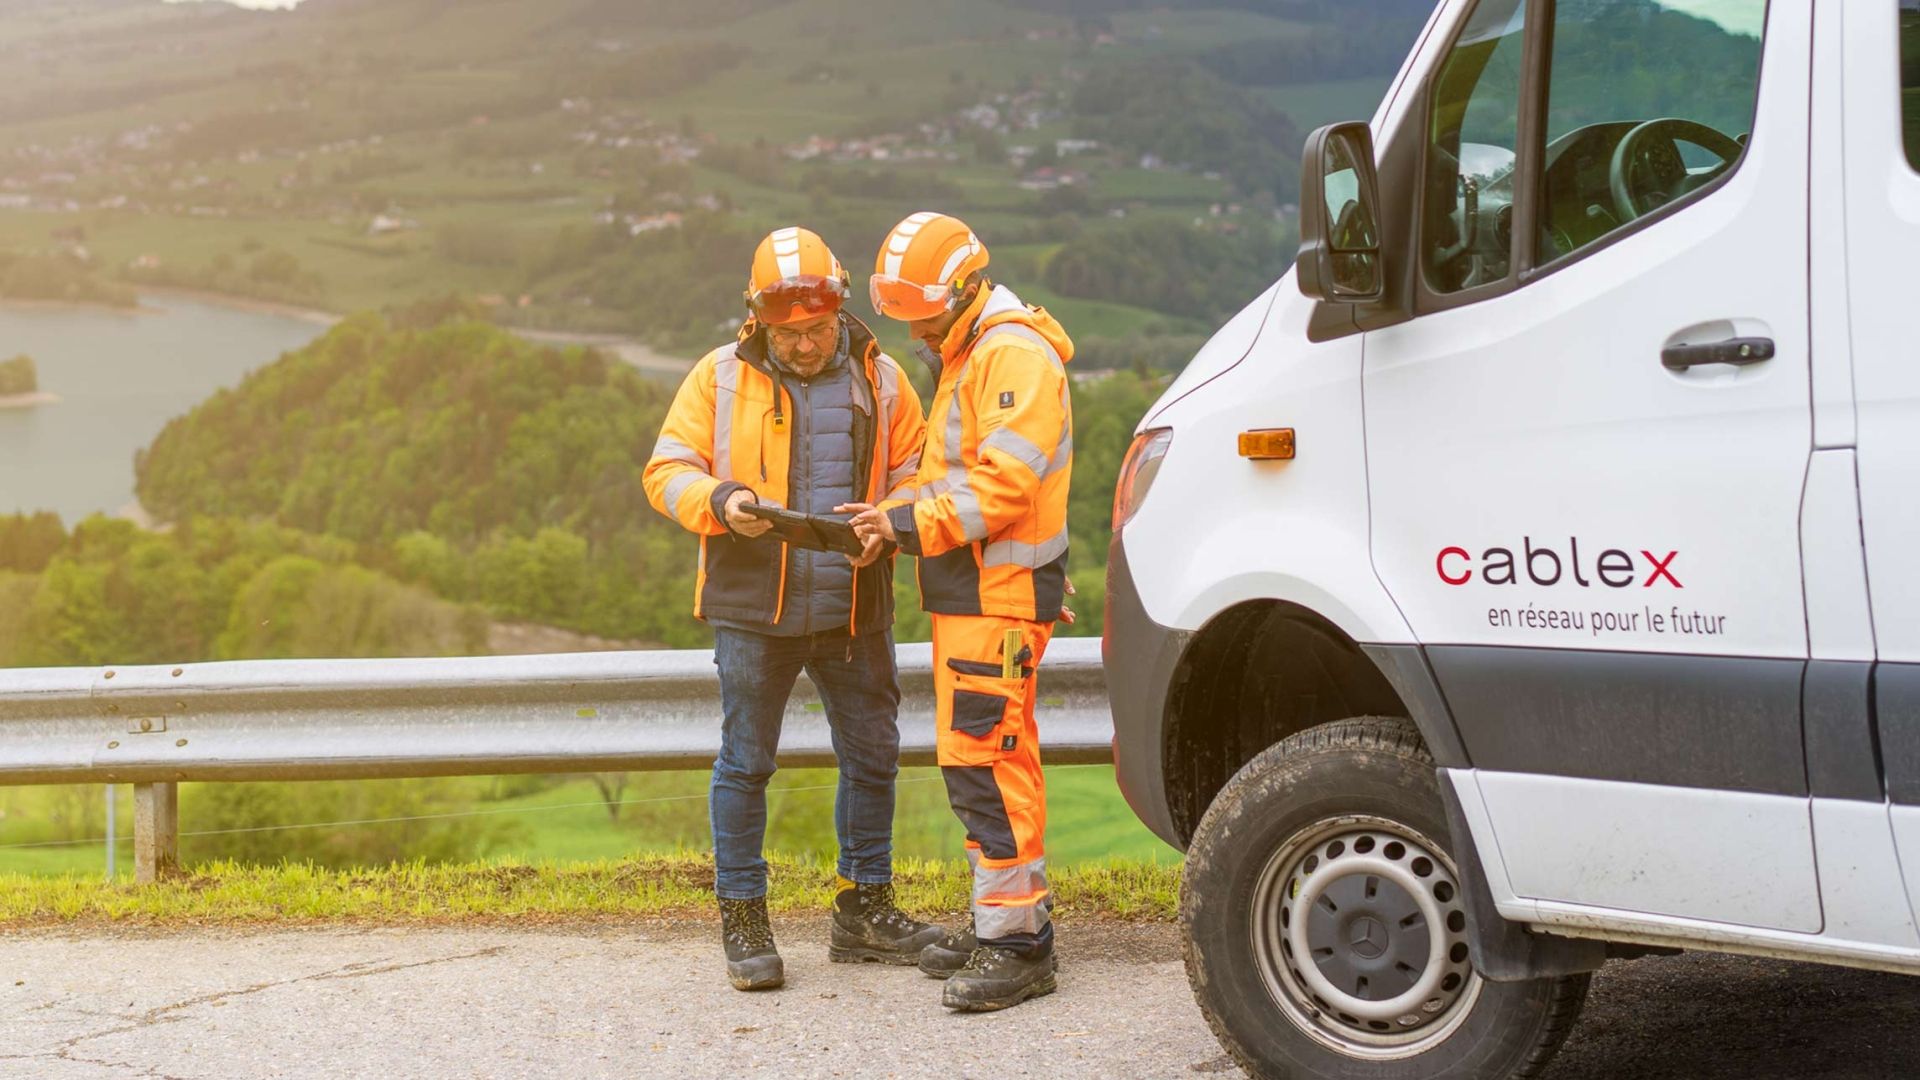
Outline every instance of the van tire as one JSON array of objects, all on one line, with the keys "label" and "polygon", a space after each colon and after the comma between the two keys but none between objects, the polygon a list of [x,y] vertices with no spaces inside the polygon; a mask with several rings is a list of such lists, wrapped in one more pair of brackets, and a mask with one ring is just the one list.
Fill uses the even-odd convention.
[{"label": "van tire", "polygon": [[[1413,724],[1403,718],[1365,717],[1328,723],[1296,734],[1258,754],[1227,783],[1205,814],[1189,848],[1179,900],[1185,963],[1195,998],[1219,1041],[1249,1074],[1267,1080],[1498,1080],[1538,1076],[1564,1041],[1586,996],[1588,975],[1497,984],[1472,975],[1466,956],[1446,819],[1432,758]],[[1363,1018],[1342,1010],[1393,1009],[1391,975],[1422,1003],[1404,1016]],[[1317,996],[1338,978],[1356,985],[1353,997]],[[1310,936],[1316,941],[1314,969],[1291,959]],[[1448,981],[1424,991],[1429,969]],[[1389,961],[1401,966],[1395,971],[1370,967]],[[1318,868],[1321,880],[1304,887]]]}]

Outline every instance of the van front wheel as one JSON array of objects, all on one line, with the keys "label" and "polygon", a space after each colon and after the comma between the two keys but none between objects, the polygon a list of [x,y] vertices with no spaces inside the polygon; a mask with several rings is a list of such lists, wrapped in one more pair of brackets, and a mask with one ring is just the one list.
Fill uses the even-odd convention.
[{"label": "van front wheel", "polygon": [[1204,817],[1189,848],[1181,895],[1186,966],[1199,1006],[1222,1043],[1255,1076],[1284,1080],[1399,1080],[1403,1078],[1523,1078],[1537,1075],[1563,1041],[1586,994],[1587,975],[1508,984],[1487,982],[1471,968],[1463,896],[1432,761],[1412,724],[1397,718],[1360,718],[1322,725],[1284,740],[1255,757],[1225,786]]}]

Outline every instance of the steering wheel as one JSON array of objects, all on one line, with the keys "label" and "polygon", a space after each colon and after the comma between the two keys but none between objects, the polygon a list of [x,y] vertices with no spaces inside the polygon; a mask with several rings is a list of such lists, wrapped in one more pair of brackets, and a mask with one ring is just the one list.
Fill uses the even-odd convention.
[{"label": "steering wheel", "polygon": [[1670,142],[1680,141],[1699,146],[1720,157],[1724,165],[1733,162],[1744,149],[1738,141],[1707,125],[1685,118],[1658,118],[1641,123],[1629,130],[1616,145],[1609,166],[1609,187],[1621,221],[1631,221],[1643,214],[1630,189],[1629,173],[1643,146],[1656,135],[1665,135]]}]

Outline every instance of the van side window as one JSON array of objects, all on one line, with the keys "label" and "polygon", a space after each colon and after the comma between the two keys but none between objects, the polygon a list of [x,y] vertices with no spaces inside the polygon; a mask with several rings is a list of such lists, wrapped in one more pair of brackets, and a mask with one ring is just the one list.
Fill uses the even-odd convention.
[{"label": "van side window", "polygon": [[1434,84],[1422,206],[1422,258],[1429,287],[1438,293],[1452,293],[1505,279],[1510,273],[1513,188],[1523,71],[1525,0],[1482,0],[1474,9],[1451,48]]},{"label": "van side window", "polygon": [[1920,0],[1901,0],[1899,9],[1900,71],[1903,108],[1903,127],[1906,152],[1910,165],[1920,171]]},{"label": "van side window", "polygon": [[1682,199],[1731,171],[1744,150],[1756,106],[1766,0],[1583,0],[1555,4],[1544,139],[1542,199],[1536,261],[1543,265],[1588,246],[1639,217]]}]

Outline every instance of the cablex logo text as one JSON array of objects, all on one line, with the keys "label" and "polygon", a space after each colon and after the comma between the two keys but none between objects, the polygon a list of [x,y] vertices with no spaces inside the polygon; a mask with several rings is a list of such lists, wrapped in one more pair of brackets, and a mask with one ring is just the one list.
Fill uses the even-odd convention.
[{"label": "cablex logo text", "polygon": [[1518,556],[1511,548],[1495,546],[1484,549],[1477,558],[1464,546],[1442,547],[1435,559],[1436,574],[1448,585],[1465,586],[1477,578],[1486,585],[1517,585],[1522,571],[1535,586],[1555,586],[1563,583],[1589,589],[1596,583],[1615,589],[1629,588],[1637,583],[1647,589],[1659,584],[1677,589],[1684,588],[1673,567],[1679,556],[1675,549],[1658,556],[1652,550],[1638,549],[1638,558],[1621,548],[1605,548],[1589,563],[1583,561],[1578,537],[1569,537],[1565,556],[1555,546],[1535,546],[1527,535]]}]

